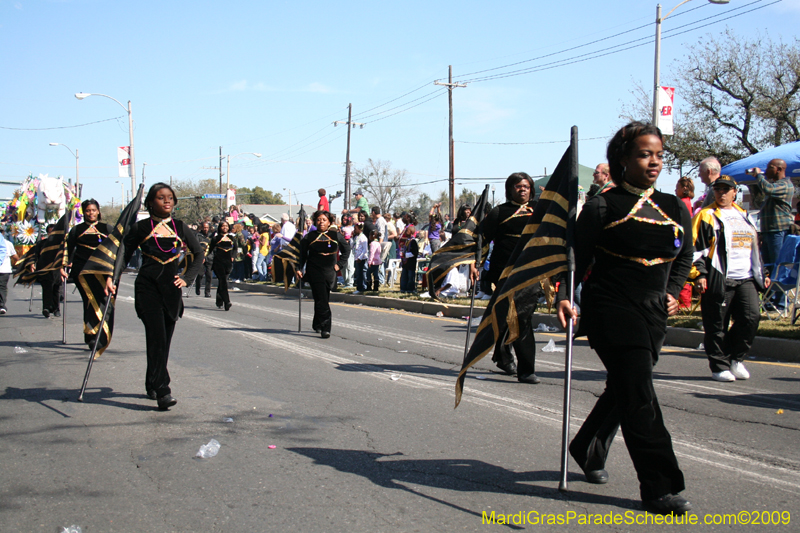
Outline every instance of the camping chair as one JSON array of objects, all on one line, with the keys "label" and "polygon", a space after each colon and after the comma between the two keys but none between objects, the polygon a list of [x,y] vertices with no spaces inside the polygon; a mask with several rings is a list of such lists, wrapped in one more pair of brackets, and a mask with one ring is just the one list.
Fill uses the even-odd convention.
[{"label": "camping chair", "polygon": [[430,258],[423,259],[418,259],[417,263],[416,278],[417,286],[423,288],[427,288],[427,275],[426,277],[427,270],[430,264]]},{"label": "camping chair", "polygon": [[401,259],[391,259],[388,261],[388,265],[386,269],[387,283],[393,290],[398,271],[401,269]]},{"label": "camping chair", "polygon": [[[763,293],[761,305],[762,309],[771,320],[789,317],[793,326],[798,318],[800,303],[800,277],[798,273],[800,266],[800,236],[787,235],[780,250],[779,255],[771,276],[771,286]],[[777,308],[771,301],[776,295],[784,304],[784,309]]]}]

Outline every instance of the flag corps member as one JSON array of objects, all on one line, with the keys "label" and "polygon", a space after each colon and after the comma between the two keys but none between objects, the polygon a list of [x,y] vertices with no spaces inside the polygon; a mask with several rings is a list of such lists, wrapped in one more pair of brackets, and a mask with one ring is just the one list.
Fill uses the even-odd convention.
[{"label": "flag corps member", "polygon": [[[605,462],[616,431],[620,426],[640,484],[640,494],[646,510],[660,514],[683,514],[692,507],[679,493],[685,488],[684,479],[672,447],[671,437],[665,426],[653,384],[653,371],[666,335],[667,317],[678,311],[678,296],[691,269],[693,253],[691,217],[684,203],[675,196],[654,190],[654,185],[662,169],[662,133],[654,125],[632,122],[618,131],[608,144],[607,157],[615,187],[593,197],[586,202],[577,221],[575,236],[576,280],[584,279],[578,336],[585,334],[607,370],[606,388],[570,445],[569,452],[584,472],[589,483],[603,484],[608,481]],[[559,289],[558,317],[563,325],[578,315],[565,296],[566,284],[562,283]]]},{"label": "flag corps member", "polygon": [[[194,233],[182,221],[171,218],[172,211],[177,201],[175,193],[170,186],[164,183],[156,183],[149,189],[144,204],[151,217],[135,223],[124,236],[124,264],[128,263],[137,248],[142,250],[142,263],[135,282],[135,309],[145,328],[147,351],[147,367],[145,387],[148,398],[156,400],[159,408],[164,410],[176,404],[177,400],[171,395],[170,378],[167,368],[170,345],[176,321],[183,315],[182,287],[187,286],[187,280],[195,280],[202,267],[203,250]],[[185,244],[194,259],[182,275],[178,272],[181,248]],[[106,292],[117,294],[112,278],[107,278]]]},{"label": "flag corps member", "polygon": [[[489,282],[496,286],[495,292],[502,292],[504,280],[503,275],[516,246],[536,205],[533,195],[533,180],[527,173],[520,172],[509,175],[505,183],[506,202],[494,208],[483,220],[478,229],[482,235],[484,246],[494,241],[488,274]],[[534,384],[541,382],[535,374],[535,342],[532,328],[521,328],[519,336],[511,343],[517,356],[518,366],[514,364],[514,359],[504,336],[497,337],[492,359],[500,370],[509,375],[517,374],[519,382]],[[470,276],[473,283],[478,282],[478,268],[473,264],[470,269]],[[539,298],[539,294],[530,294],[534,307]]]}]

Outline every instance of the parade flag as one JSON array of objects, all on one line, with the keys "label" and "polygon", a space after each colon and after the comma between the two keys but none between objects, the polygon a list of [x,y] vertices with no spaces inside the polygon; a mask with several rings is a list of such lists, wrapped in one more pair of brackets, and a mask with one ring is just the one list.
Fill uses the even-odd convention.
[{"label": "parade flag", "polygon": [[106,302],[107,296],[105,295],[106,279],[112,276],[115,287],[125,267],[123,263],[124,255],[123,237],[137,221],[137,216],[142,200],[144,185],[139,186],[137,195],[122,212],[112,232],[97,247],[78,276],[78,281],[89,300],[93,313],[87,314],[91,318],[84,324],[84,333],[98,336],[96,357],[102,354],[110,343],[113,331],[113,321],[106,319],[105,313],[113,314],[115,298],[112,294],[110,302]]},{"label": "parade flag", "polygon": [[500,290],[495,290],[476,333],[474,341],[463,361],[461,370],[457,378],[455,406],[459,406],[467,370],[475,364],[493,349],[497,341],[507,336],[504,344],[509,344],[518,338],[520,330],[530,326],[529,322],[538,302],[539,281],[568,270],[568,246],[571,247],[571,237],[568,238],[568,220],[575,217],[577,201],[577,141],[574,137],[570,146],[562,157],[528,220],[520,238],[500,278]]},{"label": "parade flag", "polygon": [[[20,260],[17,265],[18,269],[17,275],[19,277],[15,284],[31,285],[36,280],[39,274],[59,270],[67,264],[66,251],[66,239],[71,221],[72,211],[67,211],[57,222],[52,232],[30,249]],[[31,272],[28,267],[35,264],[35,271]]]},{"label": "parade flag", "polygon": [[234,189],[229,188],[227,189],[226,200],[226,209],[230,209],[231,206],[236,204],[236,190]]},{"label": "parade flag", "polygon": [[[470,264],[475,261],[477,249],[477,230],[486,213],[486,208],[488,204],[488,189],[485,189],[472,211],[471,215],[464,226],[457,233],[432,255],[430,265],[427,272],[429,292],[435,299],[435,293],[441,286],[448,273],[453,269],[466,264]],[[485,257],[488,251],[489,243],[484,243],[481,257]]]},{"label": "parade flag", "polygon": [[119,177],[131,177],[131,173],[130,154],[130,146],[123,146],[118,148],[118,157],[119,173]]},{"label": "parade flag", "polygon": [[300,242],[303,236],[303,231],[305,224],[306,214],[302,205],[299,214],[301,224],[291,241],[273,256],[273,282],[283,281],[286,290],[290,283],[299,264],[300,248]]}]

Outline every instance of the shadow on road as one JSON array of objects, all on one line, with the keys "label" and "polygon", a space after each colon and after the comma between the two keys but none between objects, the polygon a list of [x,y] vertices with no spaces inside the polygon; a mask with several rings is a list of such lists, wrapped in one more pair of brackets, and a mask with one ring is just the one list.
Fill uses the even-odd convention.
[{"label": "shadow on road", "polygon": [[[592,494],[577,491],[561,492],[550,486],[544,486],[536,482],[558,483],[560,472],[548,470],[516,472],[481,461],[469,459],[402,459],[402,453],[386,454],[365,451],[322,448],[287,448],[288,450],[312,459],[316,464],[328,466],[342,472],[359,475],[382,487],[400,490],[480,518],[483,510],[471,510],[439,498],[424,494],[412,488],[421,486],[463,492],[478,492],[512,494],[564,501],[616,506],[627,509],[639,509],[641,504],[637,500]],[[582,482],[583,474],[569,474],[569,482]]]},{"label": "shadow on road", "polygon": [[[12,387],[7,387],[4,394],[0,396],[0,400],[23,400],[41,405],[69,419],[68,415],[45,403],[49,401],[76,402],[80,389],[50,389],[42,387],[37,387],[24,389]],[[144,394],[119,393],[108,387],[90,388],[84,392],[84,403],[103,404],[120,408],[137,411],[152,410],[156,408],[155,401],[148,404],[139,404],[120,401],[120,399],[131,398],[144,399]]]}]

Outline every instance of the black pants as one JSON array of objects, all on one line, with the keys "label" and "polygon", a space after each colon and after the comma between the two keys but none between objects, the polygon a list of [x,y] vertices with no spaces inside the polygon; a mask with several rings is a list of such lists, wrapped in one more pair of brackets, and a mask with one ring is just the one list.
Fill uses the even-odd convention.
[{"label": "black pants", "polygon": [[671,493],[676,494],[685,489],[683,476],[672,448],[671,438],[664,424],[652,380],[653,367],[656,359],[650,350],[634,347],[609,346],[595,349],[607,370],[606,388],[568,448],[571,454],[584,470],[595,470],[604,469],[609,449],[618,427],[621,427],[625,442],[639,479],[641,500],[652,500]]},{"label": "black pants", "polygon": [[332,315],[329,303],[330,297],[330,290],[326,282],[309,282],[311,288],[314,301],[314,316],[312,324],[313,329],[323,332],[330,332],[332,323]]},{"label": "black pants", "polygon": [[11,274],[9,273],[0,273],[0,308],[5,309],[7,308],[7,304],[8,284]]},{"label": "black pants", "polygon": [[60,309],[60,302],[62,287],[62,279],[58,272],[51,272],[43,275],[39,278],[39,281],[42,286],[42,309],[52,313]]},{"label": "black pants", "polygon": [[517,358],[517,375],[521,377],[535,373],[535,368],[536,350],[535,339],[531,324],[528,328],[523,328],[518,338],[510,346],[504,344],[507,334],[496,343],[494,353],[492,359],[495,363],[502,364],[508,364],[514,361],[510,348],[512,345]]},{"label": "black pants", "polygon": [[137,313],[144,324],[145,330],[147,350],[147,366],[145,382],[146,392],[154,391],[159,398],[171,393],[170,385],[170,378],[167,367],[170,345],[176,322],[171,318],[162,305],[151,305],[144,309],[137,309]]},{"label": "black pants", "polygon": [[[711,372],[729,371],[732,359],[741,362],[749,351],[757,331],[760,320],[760,310],[758,293],[753,279],[738,281],[728,281],[721,301],[719,296],[706,293],[701,296],[701,309],[704,331],[704,345]],[[729,325],[733,318],[733,326]]]},{"label": "black pants", "polygon": [[225,304],[231,303],[228,291],[228,276],[231,271],[231,267],[227,267],[219,265],[213,269],[218,281],[218,285],[216,297],[216,305],[220,307]]},{"label": "black pants", "polygon": [[212,279],[212,264],[208,261],[204,261],[203,272],[197,276],[195,282],[196,295],[200,295],[202,281],[205,277],[205,291],[204,293],[206,297],[209,297],[211,293]]}]

